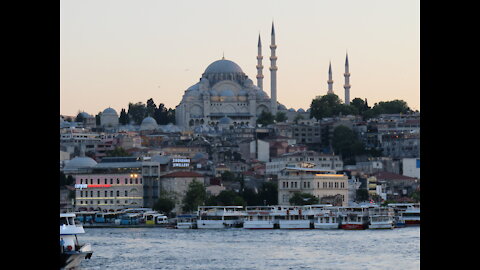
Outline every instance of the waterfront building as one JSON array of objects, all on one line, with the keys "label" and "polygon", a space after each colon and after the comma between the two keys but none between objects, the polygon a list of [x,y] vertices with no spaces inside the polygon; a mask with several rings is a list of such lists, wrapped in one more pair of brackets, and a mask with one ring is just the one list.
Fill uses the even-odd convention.
[{"label": "waterfront building", "polygon": [[323,197],[330,198],[341,198],[341,206],[347,206],[349,200],[348,179],[347,175],[334,173],[335,171],[315,168],[289,167],[282,170],[278,177],[278,203],[284,205],[290,205],[289,201],[295,192],[308,193],[314,195],[321,201]]},{"label": "waterfront building", "polygon": [[419,179],[420,179],[420,158],[403,158],[402,161],[402,166],[403,172],[401,173],[405,176],[413,177]]}]

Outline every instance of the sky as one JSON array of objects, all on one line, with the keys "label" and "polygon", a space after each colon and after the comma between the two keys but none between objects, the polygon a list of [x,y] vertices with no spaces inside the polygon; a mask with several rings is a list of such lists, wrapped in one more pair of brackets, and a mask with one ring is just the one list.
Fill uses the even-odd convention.
[{"label": "sky", "polygon": [[411,109],[420,110],[420,0],[244,0],[240,1],[216,0],[179,0],[175,1],[153,0],[60,0],[60,114],[74,116],[82,110],[94,116],[108,107],[114,108],[119,114],[122,108],[128,109],[128,103],[144,102],[152,97],[156,105],[162,103],[168,108],[175,108],[180,102],[185,89],[198,82],[207,65],[224,57],[239,65],[247,76],[256,84],[257,44],[259,34],[262,41],[264,90],[270,97],[270,37],[272,20],[275,24],[277,65],[277,100],[288,108],[308,109],[313,98],[327,93],[328,67],[331,60],[334,84],[333,91],[344,101],[344,74],[345,56],[348,51],[350,74],[350,98],[367,99],[370,107],[376,102],[400,99],[406,101]]}]

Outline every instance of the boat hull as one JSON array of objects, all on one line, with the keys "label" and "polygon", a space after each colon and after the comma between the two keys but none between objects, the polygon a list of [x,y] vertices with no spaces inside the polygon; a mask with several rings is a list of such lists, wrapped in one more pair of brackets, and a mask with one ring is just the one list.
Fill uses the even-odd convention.
[{"label": "boat hull", "polygon": [[363,230],[367,228],[368,227],[364,224],[352,223],[345,223],[341,225],[340,228],[346,230]]},{"label": "boat hull", "polygon": [[405,221],[405,225],[410,226],[416,226],[420,225],[420,220],[405,220],[404,223]]},{"label": "boat hull", "polygon": [[392,222],[386,223],[387,222],[382,223],[378,222],[380,223],[371,223],[368,228],[371,229],[393,229],[394,227],[394,226]]},{"label": "boat hull", "polygon": [[339,224],[337,223],[314,223],[314,228],[317,229],[337,229],[339,228]]},{"label": "boat hull", "polygon": [[93,253],[89,244],[85,244],[79,251],[68,251],[60,252],[60,268],[67,269],[78,267],[83,260],[86,259],[90,259]]},{"label": "boat hull", "polygon": [[274,227],[274,223],[272,222],[264,222],[266,223],[258,222],[249,222],[245,221],[243,225],[243,228],[248,229],[273,229]]},{"label": "boat hull", "polygon": [[310,221],[308,220],[280,220],[279,223],[279,228],[282,229],[310,229]]}]

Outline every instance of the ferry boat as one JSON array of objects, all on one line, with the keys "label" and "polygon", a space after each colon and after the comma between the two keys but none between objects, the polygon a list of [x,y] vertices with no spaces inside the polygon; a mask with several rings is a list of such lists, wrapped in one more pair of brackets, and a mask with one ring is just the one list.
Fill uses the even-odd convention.
[{"label": "ferry boat", "polygon": [[420,225],[420,204],[418,203],[390,203],[392,204],[388,204],[388,206],[393,208],[395,213],[396,227],[401,227],[415,225]]},{"label": "ferry boat", "polygon": [[199,206],[198,210],[197,229],[215,229],[235,227],[242,227],[243,223],[243,219],[245,215],[243,206]]},{"label": "ferry boat", "polygon": [[369,225],[369,229],[393,229],[394,227],[394,213],[392,208],[388,207],[373,207],[368,209]]},{"label": "ferry boat", "polygon": [[274,215],[271,214],[275,210],[275,206],[246,206],[246,214],[243,225],[243,228],[248,229],[271,229],[278,228],[278,220],[275,220]]},{"label": "ferry boat", "polygon": [[313,224],[315,229],[339,229],[338,208],[330,207],[329,208],[325,208],[315,214],[315,218]]},{"label": "ferry boat", "polygon": [[197,227],[197,217],[196,215],[188,214],[184,214],[182,215],[178,215],[177,217],[177,221],[176,228],[179,229],[196,229]]},{"label": "ferry boat", "polygon": [[360,230],[367,229],[369,220],[368,217],[368,212],[369,206],[356,206],[354,207],[339,207],[340,229],[351,230]]},{"label": "ferry boat", "polygon": [[80,264],[83,259],[90,259],[93,253],[92,249],[90,244],[80,244],[78,241],[77,234],[81,234],[85,233],[83,226],[79,222],[75,220],[76,216],[74,213],[60,213],[60,268],[67,269],[74,268],[80,265]]},{"label": "ferry boat", "polygon": [[278,220],[279,228],[282,229],[311,229],[311,222],[304,213],[305,208],[302,206],[276,206],[272,214],[274,218]]}]

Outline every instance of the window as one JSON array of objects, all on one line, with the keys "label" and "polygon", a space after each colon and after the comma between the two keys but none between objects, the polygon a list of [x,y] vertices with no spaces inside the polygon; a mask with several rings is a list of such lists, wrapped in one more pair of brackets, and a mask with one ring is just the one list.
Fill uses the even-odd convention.
[{"label": "window", "polygon": [[97,191],[97,197],[100,197],[100,191]]},{"label": "window", "polygon": [[93,191],[90,191],[90,197],[93,197]]},{"label": "window", "polygon": [[83,191],[80,191],[80,197],[83,197]]},{"label": "window", "polygon": [[97,182],[97,184],[100,184],[100,179],[98,177]]},{"label": "window", "polygon": [[128,179],[125,179],[124,182],[126,185],[128,183]]},{"label": "window", "polygon": [[125,197],[129,196],[128,195],[128,191],[125,190]]},{"label": "window", "polygon": [[83,179],[80,179],[80,184],[83,184]]},{"label": "window", "polygon": [[116,195],[118,198],[120,196],[120,192],[121,191],[117,190]]},{"label": "window", "polygon": [[121,183],[120,182],[119,178],[115,179],[117,180],[117,184]]},{"label": "window", "polygon": [[138,178],[135,178],[135,184],[138,184]]},{"label": "window", "polygon": [[[113,190],[111,190],[110,193],[110,197],[113,197]],[[113,203],[113,202],[112,201],[112,203]]]},{"label": "window", "polygon": [[105,192],[105,196],[103,197],[107,197],[107,193],[109,192],[105,191],[104,194]]}]

